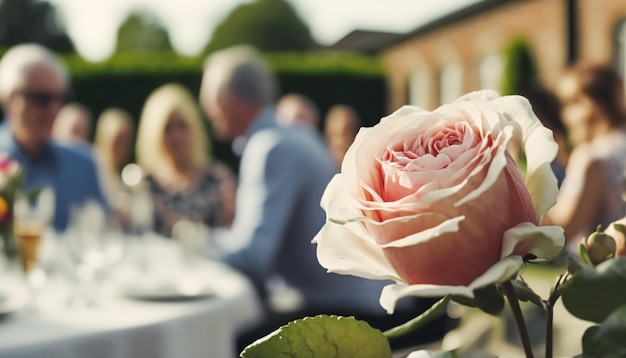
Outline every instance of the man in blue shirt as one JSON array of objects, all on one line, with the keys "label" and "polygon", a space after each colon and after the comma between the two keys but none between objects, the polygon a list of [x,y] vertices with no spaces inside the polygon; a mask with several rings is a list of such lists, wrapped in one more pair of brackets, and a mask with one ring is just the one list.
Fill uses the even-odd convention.
[{"label": "man in blue shirt", "polygon": [[275,79],[251,48],[237,47],[214,53],[207,59],[201,88],[200,99],[203,108],[208,115],[218,136],[229,141],[242,136],[246,140],[241,159],[235,218],[230,236],[224,240],[243,240],[246,244],[242,248],[225,256],[222,260],[246,274],[264,295],[268,280],[279,277],[300,294],[304,305],[297,310],[284,314],[268,308],[266,322],[240,337],[238,344],[241,348],[291,320],[323,313],[355,316],[366,320],[376,327],[384,329],[413,317],[397,316],[400,322],[392,322],[379,304],[379,297],[385,282],[327,273],[317,261],[316,247],[310,242],[327,220],[320,206],[320,200],[326,186],[336,172],[336,166],[321,137],[316,133],[300,126],[281,127],[277,125],[275,107]]},{"label": "man in blue shirt", "polygon": [[34,44],[22,44],[8,50],[0,61],[0,97],[6,118],[0,127],[0,152],[8,153],[9,157],[19,162],[25,173],[25,190],[47,187],[53,189],[55,196],[55,207],[53,225],[57,231],[64,231],[68,224],[70,209],[81,204],[90,199],[98,201],[107,207],[106,203],[99,184],[95,164],[87,157],[71,149],[59,145],[51,140],[51,133],[55,117],[61,108],[67,95],[67,75],[63,67],[53,54],[44,47]]}]

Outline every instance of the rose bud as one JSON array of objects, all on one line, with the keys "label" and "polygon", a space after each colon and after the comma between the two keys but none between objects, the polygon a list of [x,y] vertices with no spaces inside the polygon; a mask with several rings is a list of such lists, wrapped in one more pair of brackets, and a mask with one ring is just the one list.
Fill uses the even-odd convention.
[{"label": "rose bud", "polygon": [[582,260],[594,267],[607,260],[614,257],[616,252],[616,242],[614,238],[601,230],[601,226],[598,226],[597,230],[589,236],[583,240],[579,246],[579,255]]},{"label": "rose bud", "polygon": [[615,239],[616,245],[616,257],[626,257],[626,217],[615,222],[608,226],[608,227],[605,231],[606,234],[611,235]]}]

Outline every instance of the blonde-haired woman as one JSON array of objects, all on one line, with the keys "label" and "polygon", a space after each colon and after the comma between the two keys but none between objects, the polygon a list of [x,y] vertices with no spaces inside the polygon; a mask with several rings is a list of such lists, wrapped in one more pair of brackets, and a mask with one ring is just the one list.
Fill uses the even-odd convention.
[{"label": "blonde-haired woman", "polygon": [[202,123],[200,111],[190,92],[184,87],[178,84],[167,84],[158,88],[148,97],[141,115],[136,146],[137,162],[143,169],[153,197],[155,232],[170,237],[173,225],[181,219],[199,221],[210,227],[230,227],[234,213],[235,181],[233,173],[224,165],[209,159],[209,141]]},{"label": "blonde-haired woman", "polygon": [[115,107],[111,107],[102,112],[97,121],[93,147],[96,159],[99,165],[103,188],[111,203],[115,204],[119,193],[125,192],[127,190],[121,179],[120,174],[123,166],[128,163],[132,148],[132,143],[134,132],[134,124],[132,116],[126,111],[120,108]]}]

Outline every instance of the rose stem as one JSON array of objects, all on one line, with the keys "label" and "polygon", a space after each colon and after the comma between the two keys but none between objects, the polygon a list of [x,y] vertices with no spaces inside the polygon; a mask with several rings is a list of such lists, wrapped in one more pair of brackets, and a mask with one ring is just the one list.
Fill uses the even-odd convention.
[{"label": "rose stem", "polygon": [[509,302],[509,305],[513,314],[523,346],[525,352],[526,358],[533,358],[533,354],[531,345],[524,319],[519,305],[518,299],[515,293],[515,290],[510,280],[505,282],[501,284],[501,286]]},{"label": "rose stem", "polygon": [[383,333],[386,338],[394,338],[402,336],[414,330],[423,326],[427,323],[440,316],[440,314],[444,312],[447,307],[448,302],[451,300],[451,296],[447,295],[435,303],[428,309],[418,316],[401,325],[387,330]]},{"label": "rose stem", "polygon": [[546,303],[547,316],[546,331],[545,358],[553,358],[553,328],[554,306],[556,302],[560,296],[560,292],[558,290],[560,286],[568,277],[568,273],[564,273],[558,277],[554,286]]}]

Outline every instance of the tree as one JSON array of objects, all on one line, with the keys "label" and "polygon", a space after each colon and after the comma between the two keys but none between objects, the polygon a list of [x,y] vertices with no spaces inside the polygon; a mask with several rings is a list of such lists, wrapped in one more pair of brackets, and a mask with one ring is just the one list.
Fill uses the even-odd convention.
[{"label": "tree", "polygon": [[54,51],[61,52],[75,52],[73,43],[59,23],[55,9],[51,4],[46,1],[34,0],[2,0],[0,3],[0,46],[7,47],[22,43],[34,42],[45,46]]},{"label": "tree", "polygon": [[508,95],[519,94],[525,89],[537,81],[537,71],[534,59],[529,46],[525,39],[517,37],[510,41],[504,50],[504,57],[505,61],[504,68],[504,73],[501,91],[503,95]]},{"label": "tree", "polygon": [[162,52],[173,51],[168,32],[162,25],[155,16],[145,12],[135,12],[130,14],[118,30],[116,52]]},{"label": "tree", "polygon": [[292,5],[284,0],[256,0],[251,3],[241,5],[234,9],[215,30],[211,39],[205,48],[205,53],[240,44],[248,44],[254,46],[262,52],[306,51],[316,46],[308,27],[296,13]]}]

